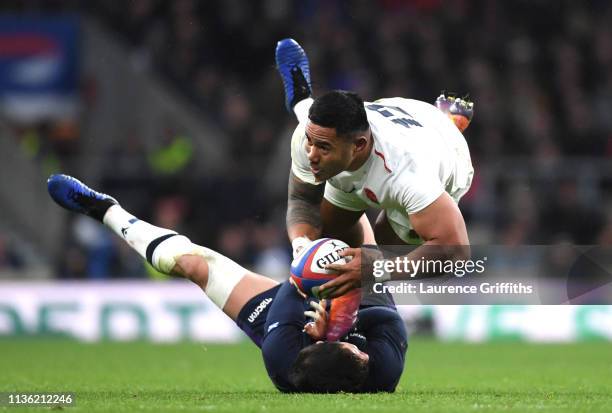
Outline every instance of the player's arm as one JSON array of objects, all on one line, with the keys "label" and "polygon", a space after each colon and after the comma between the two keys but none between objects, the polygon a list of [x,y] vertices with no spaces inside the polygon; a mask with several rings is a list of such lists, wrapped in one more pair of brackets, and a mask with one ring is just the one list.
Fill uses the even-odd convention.
[{"label": "player's arm", "polygon": [[[423,246],[469,246],[469,240],[465,223],[463,216],[460,211],[458,206],[448,193],[443,192],[435,201],[421,211],[409,215],[410,221],[414,229],[425,242]],[[448,256],[447,258],[462,259],[469,257],[469,248],[457,249],[458,248],[438,249]]]},{"label": "player's arm", "polygon": [[[457,205],[448,193],[443,192],[435,201],[421,211],[409,215],[410,221],[414,229],[425,242],[418,248],[407,255],[408,260],[469,260],[470,254],[469,240],[464,219]],[[412,279],[440,274],[414,273],[393,273],[390,274],[390,280]]]},{"label": "player's arm", "polygon": [[289,238],[292,242],[297,238],[302,237],[306,237],[313,240],[321,237],[322,229],[320,206],[324,192],[324,185],[313,185],[302,181],[291,171],[289,176],[288,193],[288,201],[286,219],[286,224]]},{"label": "player's arm", "polygon": [[[457,205],[447,192],[443,192],[431,204],[419,211],[408,215],[413,228],[425,242],[424,244],[407,255],[408,260],[416,260],[420,259],[431,260],[435,259],[442,260],[459,260],[469,258],[470,254],[469,240],[464,219]],[[326,268],[338,271],[341,275],[320,287],[319,293],[326,290],[331,293],[322,295],[331,298],[339,296],[362,285],[362,250],[357,248],[350,248],[341,252],[340,255],[354,257],[349,263],[344,265],[332,264]],[[389,274],[391,280],[409,279],[428,274],[414,274],[403,272]],[[377,281],[388,281],[388,278]]]},{"label": "player's arm", "polygon": [[375,244],[374,234],[367,217],[362,211],[355,211],[339,208],[328,201],[323,197],[325,185],[313,185],[302,181],[290,171],[288,191],[288,205],[286,219],[288,235],[294,249],[294,255],[311,240],[319,239],[323,236],[341,239],[353,246],[358,246],[364,243]]},{"label": "player's arm", "polygon": [[369,378],[366,383],[364,391],[371,392],[383,391],[390,392],[394,391],[402,374],[405,363],[405,356],[407,349],[407,333],[403,322],[394,309],[376,306],[360,310],[359,315],[357,329],[364,332],[368,343],[367,352],[370,358],[370,367]]},{"label": "player's arm", "polygon": [[306,317],[304,313],[304,300],[289,282],[284,282],[279,289],[271,305],[266,319],[264,339],[262,345],[262,356],[269,376],[278,389],[284,392],[295,390],[289,379],[289,372],[302,348],[313,343],[310,337],[302,332],[306,322]]}]

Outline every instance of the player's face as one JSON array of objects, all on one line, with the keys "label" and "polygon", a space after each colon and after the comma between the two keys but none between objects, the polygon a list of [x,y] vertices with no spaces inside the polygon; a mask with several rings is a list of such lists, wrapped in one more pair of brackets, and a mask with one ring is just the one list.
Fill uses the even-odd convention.
[{"label": "player's face", "polygon": [[324,181],[348,169],[354,159],[353,143],[347,139],[337,136],[335,128],[330,128],[322,127],[309,121],[306,126],[306,147],[311,171],[318,182]]},{"label": "player's face", "polygon": [[369,361],[369,355],[366,353],[360,350],[359,349],[356,345],[349,343],[345,342],[341,342],[340,344],[345,350],[355,354],[356,356],[365,362]]},{"label": "player's face", "polygon": [[[369,355],[366,353],[360,350],[359,349],[356,345],[346,342],[337,342],[339,346],[341,346],[346,351],[350,352],[354,354],[360,359],[364,362],[368,362],[369,360]],[[323,341],[317,341],[316,344],[319,344],[325,342]]]}]

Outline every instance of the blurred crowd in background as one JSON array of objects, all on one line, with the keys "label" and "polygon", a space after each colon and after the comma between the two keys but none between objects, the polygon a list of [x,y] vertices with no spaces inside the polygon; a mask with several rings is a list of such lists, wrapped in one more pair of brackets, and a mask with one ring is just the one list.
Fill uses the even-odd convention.
[{"label": "blurred crowd in background", "polygon": [[[126,129],[124,143],[108,154],[108,167],[101,176],[99,189],[117,196],[135,214],[158,225],[181,231],[197,242],[215,248],[244,265],[283,277],[291,255],[284,228],[285,191],[270,192],[261,178],[262,171],[274,168],[276,148],[288,138],[296,119],[285,111],[281,81],[274,68],[274,49],[279,39],[292,36],[302,44],[309,56],[315,96],[329,89],[356,90],[365,100],[401,96],[433,102],[441,90],[466,94],[475,102],[475,118],[466,134],[476,172],[473,188],[460,203],[473,242],[512,245],[568,242],[579,244],[612,244],[612,52],[612,3],[605,1],[568,1],[519,0],[510,2],[488,0],[264,1],[131,0],[127,2],[105,1],[9,1],[1,7],[6,11],[52,14],[76,12],[97,20],[127,46],[139,64],[156,73],[220,127],[230,141],[231,154],[223,171],[216,176],[194,176],[190,166],[198,162],[191,149],[196,136],[184,136],[178,127],[159,131],[164,144],[155,150],[145,149],[139,136]],[[90,220],[72,216],[66,228],[66,252],[54,265],[58,277],[137,277],[158,275],[110,234]],[[79,156],[79,141],[87,138],[73,125],[45,123],[19,129],[23,149],[50,170],[72,171],[71,160]],[[19,250],[4,244],[0,233],[0,267],[19,267]],[[96,99],[89,79],[82,79],[82,105]]]}]

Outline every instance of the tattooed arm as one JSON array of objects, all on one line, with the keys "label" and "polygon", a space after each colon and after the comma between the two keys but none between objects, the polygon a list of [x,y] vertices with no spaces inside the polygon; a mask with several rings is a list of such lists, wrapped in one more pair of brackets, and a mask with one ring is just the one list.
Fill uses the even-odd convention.
[{"label": "tattooed arm", "polygon": [[320,205],[323,198],[324,188],[325,185],[312,185],[302,181],[290,172],[288,191],[288,202],[286,220],[288,235],[291,241],[299,237],[307,237],[312,240],[317,239],[321,237],[322,229],[320,210]]}]

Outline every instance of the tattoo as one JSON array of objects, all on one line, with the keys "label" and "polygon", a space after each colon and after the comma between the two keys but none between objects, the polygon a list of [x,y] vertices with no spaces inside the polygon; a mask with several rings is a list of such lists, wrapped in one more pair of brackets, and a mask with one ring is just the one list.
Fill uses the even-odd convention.
[{"label": "tattoo", "polygon": [[312,226],[317,229],[322,229],[320,214],[318,210],[312,205],[302,201],[289,201],[288,204],[286,220],[286,224],[288,228],[297,224],[307,224]]},{"label": "tattoo", "polygon": [[288,190],[288,204],[286,220],[286,224],[288,228],[296,224],[308,224],[318,229],[322,228],[320,213],[320,204],[323,197],[324,189],[324,185],[312,185],[301,181],[290,171]]}]

